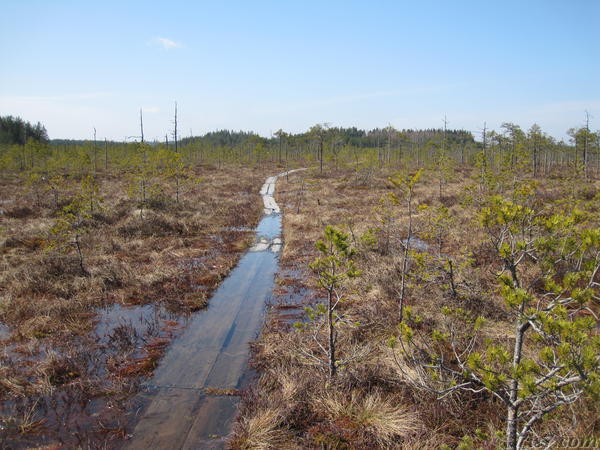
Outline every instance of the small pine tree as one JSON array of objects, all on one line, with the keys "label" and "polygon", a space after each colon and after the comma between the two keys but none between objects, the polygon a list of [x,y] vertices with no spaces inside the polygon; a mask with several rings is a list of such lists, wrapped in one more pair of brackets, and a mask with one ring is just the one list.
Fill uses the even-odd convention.
[{"label": "small pine tree", "polygon": [[36,206],[41,207],[41,196],[43,189],[44,182],[44,178],[42,174],[38,171],[32,169],[25,172],[25,184],[33,195],[35,200]]},{"label": "small pine tree", "polygon": [[82,179],[81,184],[81,192],[80,194],[81,200],[88,204],[86,207],[89,213],[89,214],[93,214],[99,210],[102,202],[102,198],[100,194],[100,188],[96,180],[97,179],[89,174]]},{"label": "small pine tree", "polygon": [[160,156],[163,167],[159,172],[161,177],[165,179],[167,183],[172,183],[175,196],[175,202],[179,204],[181,194],[185,189],[186,187],[201,182],[198,178],[194,176],[193,172],[189,166],[183,161],[181,153],[178,153],[167,149],[165,152],[161,152]]},{"label": "small pine tree", "polygon": [[65,206],[58,212],[53,226],[50,231],[52,238],[49,248],[51,249],[55,248],[66,253],[74,247],[77,255],[81,272],[84,276],[88,273],[85,267],[82,239],[89,231],[89,222],[93,214],[100,210],[102,202],[99,187],[94,177],[88,175],[82,179],[80,186],[80,191],[70,203]]},{"label": "small pine tree", "polygon": [[61,191],[65,186],[65,178],[61,175],[55,175],[48,179],[47,189],[52,195],[54,206],[54,208],[58,208],[59,196]]},{"label": "small pine tree", "polygon": [[599,299],[597,276],[600,272],[600,229],[586,227],[582,212],[543,216],[530,207],[494,196],[480,212],[480,221],[502,266],[498,284],[508,312],[513,318],[513,333],[508,340],[495,341],[481,338],[486,322],[463,309],[444,307],[445,322],[428,336],[413,339],[414,330],[407,323],[401,323],[403,355],[415,371],[410,377],[418,386],[437,393],[441,397],[460,391],[487,392],[504,404],[506,409],[506,447],[510,449],[522,448],[535,426],[557,408],[574,402],[586,394],[596,400],[600,395],[600,341],[595,331],[598,321],[591,307]]},{"label": "small pine tree", "polygon": [[[406,205],[408,219],[407,236],[403,243],[404,247],[401,277],[401,285],[399,295],[399,320],[402,322],[409,266],[409,258],[411,242],[413,235],[414,192],[417,184],[421,178],[423,171],[424,170],[420,169],[412,175],[405,175],[397,174],[389,179],[393,186],[398,189]],[[402,198],[394,194],[393,198],[397,204],[402,202]]]},{"label": "small pine tree", "polygon": [[[326,226],[322,240],[317,241],[316,247],[321,255],[312,262],[310,266],[317,276],[318,285],[325,290],[327,296],[325,304],[320,304],[315,308],[307,308],[308,317],[314,321],[324,316],[327,327],[327,342],[325,346],[319,343],[319,347],[326,352],[327,358],[326,363],[330,379],[336,376],[338,366],[344,362],[337,357],[336,348],[338,336],[337,327],[346,320],[339,310],[340,304],[344,301],[342,290],[347,280],[357,277],[359,273],[352,260],[356,251],[350,246],[348,234],[331,226]],[[321,359],[312,355],[313,358],[322,363]]]},{"label": "small pine tree", "polygon": [[89,232],[87,222],[91,217],[88,204],[82,196],[78,196],[58,212],[55,223],[50,232],[53,238],[49,247],[50,249],[55,248],[66,253],[73,247],[75,248],[78,258],[80,270],[84,276],[88,273],[85,267],[82,246],[82,237]]},{"label": "small pine tree", "polygon": [[136,151],[132,163],[134,168],[131,174],[131,183],[129,187],[129,193],[131,197],[138,199],[138,203],[140,210],[140,218],[144,219],[144,213],[147,203],[148,196],[151,186],[151,182],[155,173],[155,170],[148,158],[149,145],[143,142],[137,144]]}]

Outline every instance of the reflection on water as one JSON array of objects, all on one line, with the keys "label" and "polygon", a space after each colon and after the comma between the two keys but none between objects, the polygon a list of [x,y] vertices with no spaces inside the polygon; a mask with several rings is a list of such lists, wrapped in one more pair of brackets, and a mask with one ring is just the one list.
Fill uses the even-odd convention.
[{"label": "reflection on water", "polygon": [[256,232],[258,236],[264,237],[270,240],[280,236],[281,232],[281,216],[278,214],[271,214],[263,217],[257,227]]},{"label": "reflection on water", "polygon": [[98,311],[98,321],[95,328],[95,334],[97,335],[99,343],[104,343],[112,337],[119,328],[126,327],[130,329],[132,334],[143,337],[159,336],[165,321],[175,321],[185,326],[190,316],[181,313],[170,311],[162,304],[129,305],[113,304],[103,308]]},{"label": "reflection on water", "polygon": [[138,397],[144,407],[141,416],[133,432],[129,447],[138,449],[159,448],[222,448],[225,444],[224,437],[229,434],[239,398],[234,396],[207,395],[206,388],[229,389],[239,389],[248,375],[249,343],[256,339],[263,323],[266,304],[271,297],[278,264],[277,252],[281,249],[281,215],[273,197],[276,177],[270,177],[261,190],[266,212],[256,229],[256,243],[221,284],[210,300],[208,308],[192,316],[186,329],[172,344],[156,369],[152,378],[145,385],[146,391]]},{"label": "reflection on water", "polygon": [[[132,448],[159,447],[181,448],[185,446],[206,448],[208,444],[220,445],[224,442],[212,438],[227,435],[234,415],[238,399],[233,397],[216,398],[203,395],[204,388],[238,389],[245,373],[249,356],[248,342],[256,339],[262,325],[266,301],[271,297],[277,264],[277,255],[270,251],[247,253],[215,292],[207,309],[194,316],[181,336],[174,341],[156,369],[152,378],[147,384],[148,389],[141,400],[147,405],[144,413],[136,427],[131,444]],[[280,221],[280,216],[275,216],[276,220]]]}]

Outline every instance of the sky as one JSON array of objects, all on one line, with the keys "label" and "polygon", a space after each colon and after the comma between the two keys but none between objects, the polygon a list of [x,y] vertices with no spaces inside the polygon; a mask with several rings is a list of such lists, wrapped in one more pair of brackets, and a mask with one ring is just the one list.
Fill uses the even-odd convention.
[{"label": "sky", "polygon": [[91,138],[96,127],[98,138],[122,140],[139,134],[139,109],[143,110],[146,139],[162,139],[173,131],[173,109],[177,101],[180,136],[197,135],[220,129],[253,130],[267,137],[279,129],[298,133],[318,123],[371,129],[391,125],[397,128],[438,128],[446,115],[449,127],[480,133],[484,124],[497,131],[503,122],[513,122],[526,129],[536,122],[549,134],[561,140],[568,128],[583,126],[587,109],[592,130],[600,129],[600,0],[394,1],[257,1],[116,1],[2,0],[0,19],[0,115],[14,115],[45,125],[51,138]]}]

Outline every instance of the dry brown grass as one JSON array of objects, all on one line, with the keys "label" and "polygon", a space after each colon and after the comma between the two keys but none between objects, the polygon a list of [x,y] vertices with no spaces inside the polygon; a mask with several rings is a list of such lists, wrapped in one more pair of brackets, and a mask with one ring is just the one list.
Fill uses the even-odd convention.
[{"label": "dry brown grass", "polygon": [[209,388],[205,388],[204,392],[206,395],[219,396],[239,396],[241,392],[237,389],[233,388],[227,388],[207,387]]},{"label": "dry brown grass", "polygon": [[328,421],[335,423],[342,423],[345,428],[361,434],[371,434],[368,438],[363,437],[359,440],[376,442],[378,447],[388,447],[401,438],[405,438],[417,432],[422,427],[415,411],[411,411],[402,404],[400,399],[396,399],[389,395],[383,396],[377,392],[366,393],[354,391],[349,396],[335,392],[329,392],[321,398],[317,399],[314,408],[322,412]]},{"label": "dry brown grass", "polygon": [[267,409],[247,419],[242,419],[238,425],[238,430],[235,439],[229,444],[235,448],[246,450],[263,450],[284,449],[297,448],[292,444],[290,434],[280,427],[281,419],[280,412],[276,409]]},{"label": "dry brown grass", "polygon": [[[265,430],[283,432],[297,448],[437,448],[444,445],[457,446],[465,435],[474,435],[477,428],[488,437],[476,441],[481,448],[497,448],[503,440],[494,434],[504,428],[502,405],[478,393],[436,401],[434,396],[416,388],[398,366],[401,356],[387,346],[387,339],[398,334],[398,294],[401,266],[401,242],[406,236],[407,217],[402,204],[393,208],[393,223],[389,230],[390,248],[383,247],[380,201],[394,191],[387,179],[391,173],[385,170],[357,171],[341,170],[323,177],[313,171],[303,172],[279,183],[276,197],[283,210],[284,247],[274,303],[261,336],[254,346],[253,362],[260,375],[257,385],[244,396],[232,443],[233,448],[241,448],[248,435],[248,424],[270,418]],[[495,274],[500,266],[475,218],[477,197],[468,188],[471,182],[467,173],[460,173],[445,188],[443,197],[439,199],[436,178],[426,172],[422,183],[416,187],[415,205],[429,205],[429,209],[417,210],[414,217],[415,235],[430,246],[422,256],[422,266],[413,263],[409,280],[407,302],[414,314],[424,318],[417,330],[426,333],[446,320],[440,310],[444,306],[461,307],[488,320],[483,337],[499,341],[510,335],[513,326],[498,292]],[[362,271],[361,276],[349,284],[347,298],[341,309],[360,324],[343,331],[337,348],[340,355],[350,354],[357,348],[369,348],[367,356],[340,368],[334,382],[329,381],[323,371],[301,353],[300,348],[318,350],[311,337],[289,326],[287,308],[311,304],[322,295],[306,266],[318,255],[314,245],[326,225],[334,225],[348,231],[358,251],[357,264]],[[435,239],[428,231],[431,218],[429,210],[441,204],[449,208],[453,221],[443,244],[441,259],[452,258],[455,263],[455,279],[458,295],[452,295],[448,274],[442,269]],[[535,200],[542,205],[560,208],[566,187],[549,180],[542,180]],[[360,236],[372,229],[380,240],[374,248],[367,247]],[[589,189],[581,192],[578,197],[589,211],[595,210]],[[570,434],[564,418],[557,417],[549,425]],[[582,424],[590,414],[589,405],[578,412]]]}]

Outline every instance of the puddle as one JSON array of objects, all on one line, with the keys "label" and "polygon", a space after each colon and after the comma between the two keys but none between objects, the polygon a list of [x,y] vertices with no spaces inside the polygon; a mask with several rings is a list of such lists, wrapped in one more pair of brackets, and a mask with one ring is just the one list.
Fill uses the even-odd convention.
[{"label": "puddle", "polygon": [[10,338],[11,332],[9,327],[3,323],[0,322],[0,341],[2,341],[6,340]]},{"label": "puddle", "polygon": [[[426,251],[429,249],[429,245],[420,239],[416,237],[412,236],[410,240],[409,247],[420,251]],[[401,242],[405,245],[407,244],[407,240],[405,239]]]},{"label": "puddle", "polygon": [[[0,448],[80,448],[117,448],[110,443],[116,438],[122,425],[123,413],[130,405],[125,395],[112,396],[104,394],[122,389],[122,394],[137,387],[140,378],[125,379],[114,375],[135,366],[135,360],[146,355],[146,346],[150,343],[168,339],[179,332],[181,324],[185,324],[188,316],[172,312],[161,304],[131,305],[112,304],[98,309],[93,332],[63,346],[59,339],[54,341],[33,340],[24,344],[10,341],[4,345],[0,353],[0,367],[18,367],[15,377],[44,380],[38,370],[46,371],[47,376],[65,376],[60,367],[76,367],[74,382],[85,385],[87,390],[98,393],[93,397],[87,397],[75,384],[56,382],[50,391],[35,392],[31,397],[20,396],[7,398],[0,405]],[[27,434],[15,433],[11,417],[20,418],[28,414],[41,420],[38,432]],[[10,329],[0,322],[0,341],[10,335]],[[8,427],[3,437],[2,426]]]},{"label": "puddle", "polygon": [[273,196],[277,177],[269,177],[261,190],[266,214],[255,229],[257,236],[255,245],[247,252],[214,293],[207,308],[193,315],[188,325],[181,335],[173,341],[150,380],[145,384],[146,392],[139,395],[139,403],[144,406],[128,446],[133,449],[164,448],[196,449],[201,448],[223,448],[237,410],[239,397],[206,395],[205,389],[240,389],[248,377],[249,343],[257,338],[263,323],[266,306],[272,296],[275,277],[278,267],[278,252],[281,248],[281,214]]},{"label": "puddle", "polygon": [[295,323],[309,320],[304,309],[309,306],[314,307],[315,304],[326,300],[320,297],[317,293],[306,284],[307,275],[304,270],[299,269],[294,265],[291,266],[281,267],[277,275],[277,286],[274,292],[273,302],[269,305],[269,309],[268,326],[286,329],[293,327]]},{"label": "puddle", "polygon": [[[202,255],[191,258],[187,258],[180,261],[179,265],[183,270],[188,271],[200,271],[204,270],[213,265],[214,261],[218,256],[218,251],[214,248],[209,248],[204,251]],[[219,239],[215,239],[214,242],[219,244]]]},{"label": "puddle", "polygon": [[133,305],[129,306],[118,304],[114,304],[105,308],[101,308],[98,312],[98,322],[95,328],[95,333],[98,337],[98,342],[103,343],[111,339],[120,328],[127,327],[130,331],[134,335],[146,338],[159,336],[164,322],[169,321],[176,321],[185,327],[186,320],[186,316],[168,311],[163,304]]},{"label": "puddle", "polygon": [[101,340],[107,336],[112,335],[116,329],[124,325],[127,325],[134,329],[137,334],[143,334],[144,330],[151,322],[156,322],[155,317],[156,316],[153,305],[141,305],[127,306],[116,304],[98,310],[98,322],[95,329],[95,333]]}]

